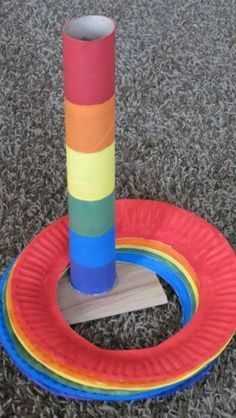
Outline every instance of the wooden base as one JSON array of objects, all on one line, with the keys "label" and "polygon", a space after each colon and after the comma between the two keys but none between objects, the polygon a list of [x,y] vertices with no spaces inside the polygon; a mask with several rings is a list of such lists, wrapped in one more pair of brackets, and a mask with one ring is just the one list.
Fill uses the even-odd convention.
[{"label": "wooden base", "polygon": [[61,279],[58,286],[57,298],[58,304],[66,321],[70,324],[74,324],[106,317],[123,313],[160,305],[167,303],[167,299],[164,291],[156,275],[150,271],[136,265],[117,262],[117,273],[118,279],[115,287],[108,293],[98,296],[92,296],[84,295],[76,291],[70,284],[68,272],[66,272]]}]

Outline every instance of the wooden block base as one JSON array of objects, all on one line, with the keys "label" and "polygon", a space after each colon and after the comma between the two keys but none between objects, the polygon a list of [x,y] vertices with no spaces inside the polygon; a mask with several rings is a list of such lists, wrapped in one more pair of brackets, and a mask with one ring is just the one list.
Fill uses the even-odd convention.
[{"label": "wooden block base", "polygon": [[61,279],[58,286],[57,297],[58,304],[66,321],[70,324],[74,324],[106,317],[123,313],[160,305],[167,303],[167,299],[164,291],[156,275],[150,271],[136,265],[117,262],[117,273],[118,279],[115,287],[108,293],[98,296],[92,296],[84,295],[76,291],[70,284],[68,273],[67,271]]}]

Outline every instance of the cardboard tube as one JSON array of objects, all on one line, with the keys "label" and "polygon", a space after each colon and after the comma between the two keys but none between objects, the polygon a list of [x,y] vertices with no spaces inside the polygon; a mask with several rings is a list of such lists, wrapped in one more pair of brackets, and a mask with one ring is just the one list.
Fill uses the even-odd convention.
[{"label": "cardboard tube", "polygon": [[115,154],[114,139],[115,102],[114,93],[115,57],[114,51],[115,37],[115,27],[113,21],[103,16],[82,16],[66,23],[63,30],[63,58],[64,80],[66,148],[69,216],[70,258],[71,263],[70,278],[72,284],[75,288],[83,293],[92,295],[104,293],[112,288],[116,280],[115,265],[114,193],[115,181]]}]

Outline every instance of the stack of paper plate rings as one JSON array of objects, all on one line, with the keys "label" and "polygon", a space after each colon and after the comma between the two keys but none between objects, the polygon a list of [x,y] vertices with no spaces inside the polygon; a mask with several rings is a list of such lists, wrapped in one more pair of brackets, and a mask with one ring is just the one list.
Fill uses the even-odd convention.
[{"label": "stack of paper plate rings", "polygon": [[143,349],[121,350],[109,350],[98,347],[87,341],[70,328],[63,318],[57,304],[57,284],[64,271],[69,267],[68,238],[68,218],[64,217],[53,223],[36,236],[24,251],[6,271],[1,280],[0,340],[2,344],[18,368],[36,384],[60,396],[77,399],[117,401],[167,396],[196,382],[210,370],[216,359],[232,338],[235,330],[236,316],[236,258],[233,250],[221,234],[205,221],[193,214],[167,204],[149,201],[121,200],[116,203],[116,260],[140,265],[156,273],[170,285],[179,297],[183,313],[182,330],[157,346]]}]

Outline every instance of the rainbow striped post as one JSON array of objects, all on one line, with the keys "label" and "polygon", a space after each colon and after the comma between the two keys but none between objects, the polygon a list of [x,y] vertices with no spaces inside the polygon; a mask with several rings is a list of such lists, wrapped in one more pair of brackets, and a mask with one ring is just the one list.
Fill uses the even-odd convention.
[{"label": "rainbow striped post", "polygon": [[71,263],[70,278],[73,287],[85,294],[98,294],[106,292],[113,287],[116,278],[115,267],[114,192],[115,183],[114,122],[115,109],[114,86],[114,60],[115,27],[112,20],[102,16],[84,16],[70,21],[65,25],[63,33],[63,52],[66,144],[68,195],[70,251],[70,259]]}]

